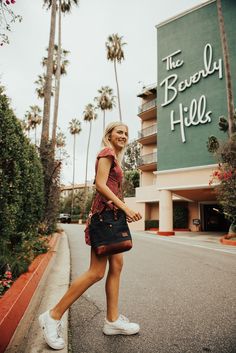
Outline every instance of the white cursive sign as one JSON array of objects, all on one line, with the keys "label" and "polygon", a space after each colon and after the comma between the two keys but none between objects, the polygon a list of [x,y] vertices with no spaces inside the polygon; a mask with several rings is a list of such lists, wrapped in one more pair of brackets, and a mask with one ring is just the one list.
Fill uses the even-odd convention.
[{"label": "white cursive sign", "polygon": [[174,61],[173,58],[175,56],[181,53],[181,50],[177,50],[176,52],[170,54],[164,58],[163,57],[162,61],[166,61],[166,70],[168,71],[182,66],[184,62],[183,60],[179,60],[179,59]]},{"label": "white cursive sign", "polygon": [[[192,100],[189,108],[185,106],[184,107],[182,103],[179,104],[179,117],[176,121],[175,118],[175,112],[176,111],[172,110],[170,115],[171,121],[171,130],[174,131],[175,129],[175,125],[180,123],[180,127],[182,142],[186,142],[185,127],[196,126],[196,125],[209,123],[211,122],[211,118],[210,116],[212,112],[211,111],[207,111],[206,103],[206,99],[205,95],[202,95],[198,101],[195,99]],[[188,113],[188,116],[185,116],[184,113]]]},{"label": "white cursive sign", "polygon": [[[164,96],[164,102],[160,105],[165,106],[169,104],[175,100],[179,92],[182,92],[189,88],[193,85],[199,82],[202,78],[206,78],[216,72],[218,72],[219,79],[222,79],[223,75],[223,70],[222,59],[218,59],[217,61],[213,61],[213,51],[212,47],[208,42],[204,49],[203,60],[204,68],[193,74],[189,78],[177,83],[178,79],[178,75],[174,74],[170,75],[163,80],[160,84],[160,86],[164,86],[165,91]],[[167,70],[171,69],[170,64],[167,69]],[[174,67],[172,62],[172,64],[172,70]],[[180,66],[176,65],[176,68]],[[171,53],[171,58],[173,55]],[[163,59],[164,60],[170,56]],[[182,59],[182,64],[184,63]]]},{"label": "white cursive sign", "polygon": [[[183,92],[187,89],[199,82],[202,78],[204,79],[218,71],[218,78],[222,80],[223,74],[223,64],[221,58],[217,60],[213,61],[213,50],[211,44],[207,43],[204,48],[203,57],[203,62],[204,68],[195,73],[185,80],[178,82],[178,74],[172,74],[165,78],[160,84],[160,86],[164,86],[164,101],[161,105],[163,108],[173,102],[177,97],[179,92]],[[186,142],[186,128],[203,124],[210,123],[212,111],[207,110],[207,100],[205,95],[201,95],[199,99],[194,98],[190,103],[189,107],[180,103],[178,107],[178,117],[176,111],[171,109],[170,117],[171,127],[171,131],[175,131],[175,125],[180,124],[180,128],[182,143]],[[178,50],[162,59],[162,61],[166,61],[166,69],[167,71],[179,68],[184,64],[184,61],[179,59],[177,60],[173,58],[182,52]]]}]

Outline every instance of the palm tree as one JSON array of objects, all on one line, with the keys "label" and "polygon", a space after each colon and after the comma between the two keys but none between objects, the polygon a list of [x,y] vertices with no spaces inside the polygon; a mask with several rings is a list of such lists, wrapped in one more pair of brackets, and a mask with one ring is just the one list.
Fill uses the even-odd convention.
[{"label": "palm tree", "polygon": [[[46,77],[44,73],[43,75],[38,75],[38,79],[34,82],[37,86],[36,90],[35,90],[37,94],[37,97],[40,99],[44,98],[44,94],[45,84]],[[51,98],[54,94],[54,90],[55,90],[53,86],[52,85]]]},{"label": "palm tree", "polygon": [[[66,75],[67,73],[67,67],[69,63],[69,62],[67,59],[67,57],[70,52],[66,50],[61,48],[60,58],[60,65],[58,66],[58,61],[59,51],[58,45],[55,44],[54,46],[53,61],[53,74],[55,78],[57,70],[58,67],[61,68],[59,71],[60,71],[60,75]],[[43,57],[42,62],[42,66],[45,67],[47,66],[47,57]]]},{"label": "palm tree", "polygon": [[73,172],[72,189],[72,193],[71,210],[71,214],[73,214],[74,202],[74,190],[75,172],[75,153],[76,135],[79,134],[81,131],[81,124],[79,120],[77,119],[72,119],[69,123],[69,129],[71,134],[74,135],[73,148]]},{"label": "palm tree", "polygon": [[27,111],[25,117],[27,118],[29,127],[35,130],[35,146],[36,146],[37,128],[37,126],[41,124],[42,120],[42,116],[39,114],[43,111],[36,105],[32,106],[30,106],[30,111]]},{"label": "palm tree", "polygon": [[227,41],[224,23],[224,19],[222,9],[222,5],[221,0],[217,0],[217,5],[218,19],[220,32],[221,44],[222,48],[224,65],[225,71],[226,89],[227,99],[228,121],[228,129],[229,137],[231,138],[234,131],[233,130],[234,122],[233,124],[234,116],[234,102],[233,97],[232,82],[230,69],[229,54],[228,46]]},{"label": "palm tree", "polygon": [[29,134],[31,127],[28,121],[27,114],[25,114],[25,119],[20,121],[22,129],[23,129],[23,131],[27,132],[27,136],[29,139]]},{"label": "palm tree", "polygon": [[[48,54],[47,67],[45,87],[44,94],[44,103],[43,124],[41,137],[40,150],[41,159],[43,166],[44,173],[45,195],[45,220],[49,219],[49,223],[52,223],[54,215],[53,214],[56,210],[56,205],[54,205],[52,200],[56,193],[56,189],[53,184],[55,179],[53,179],[51,174],[49,174],[51,169],[52,169],[51,165],[55,164],[55,158],[54,154],[55,150],[49,142],[50,111],[51,101],[52,82],[53,66],[53,55],[55,40],[56,23],[56,19],[57,9],[67,11],[70,9],[72,2],[77,4],[78,0],[43,0],[44,5],[46,5],[48,9],[51,8],[51,20],[49,41],[48,50]],[[61,45],[59,42],[58,45],[61,50]],[[61,7],[63,3],[63,9]]]},{"label": "palm tree", "polygon": [[[52,135],[52,149],[54,154],[56,142],[56,132],[58,117],[59,100],[60,90],[60,77],[62,73],[60,69],[61,65],[61,59],[63,52],[62,53],[61,42],[61,13],[65,14],[70,12],[73,4],[77,6],[79,2],[79,0],[56,0],[57,2],[58,18],[58,37],[57,54],[57,58],[55,68],[55,89],[54,110],[53,122]],[[52,0],[43,0],[48,4],[48,8],[52,6]]]},{"label": "palm tree", "polygon": [[120,101],[119,87],[118,83],[117,72],[116,62],[121,63],[122,60],[124,60],[124,54],[123,49],[122,47],[127,43],[122,43],[122,41],[123,37],[121,35],[119,38],[118,34],[113,34],[109,36],[108,37],[107,42],[105,43],[107,51],[107,59],[113,61],[114,63],[115,76],[116,80],[117,90],[118,103],[120,120],[121,122],[122,120],[121,108]]},{"label": "palm tree", "polygon": [[[219,125],[221,130],[228,132],[229,140],[227,145],[232,147],[234,143],[234,139],[232,138],[236,131],[235,124],[234,100],[233,97],[232,80],[230,66],[229,56],[229,52],[226,34],[225,30],[224,19],[222,8],[222,0],[217,0],[217,10],[219,26],[220,34],[224,65],[225,73],[226,88],[227,102],[227,111],[228,115],[227,120],[222,117]],[[221,186],[221,191],[219,194],[221,198],[223,195],[222,202],[223,207],[227,210],[228,206],[224,198],[224,194],[227,195],[226,199],[228,200],[228,197],[227,183],[223,186]],[[235,217],[229,229],[228,234],[236,234],[236,230]],[[230,151],[228,146],[228,150],[226,153]],[[221,155],[222,158],[222,152]]]},{"label": "palm tree", "polygon": [[97,117],[96,108],[91,104],[89,104],[85,106],[85,109],[83,113],[83,117],[84,121],[89,122],[90,125],[89,130],[89,134],[87,148],[86,159],[86,163],[85,182],[85,194],[84,192],[85,197],[84,208],[86,203],[87,197],[87,181],[88,163],[89,150],[91,135],[92,125],[92,121],[96,119]]},{"label": "palm tree", "polygon": [[60,158],[59,158],[61,161],[62,157],[61,159],[62,153],[62,148],[65,147],[66,143],[66,137],[64,133],[60,131],[60,132],[57,133],[56,140],[56,147],[60,149]]},{"label": "palm tree", "polygon": [[100,96],[94,98],[97,103],[97,107],[103,111],[103,132],[105,129],[105,111],[108,110],[112,110],[115,105],[116,105],[115,100],[115,96],[113,96],[113,89],[108,86],[102,86],[101,89],[98,90],[98,94],[99,92]]},{"label": "palm tree", "polygon": [[73,4],[78,7],[79,0],[58,0],[58,38],[57,59],[57,63],[56,67],[57,67],[55,75],[55,90],[54,111],[53,123],[52,136],[52,145],[53,151],[55,150],[56,140],[56,132],[58,117],[59,100],[60,90],[60,77],[63,73],[62,69],[65,68],[68,63],[68,61],[67,60],[63,60],[63,64],[61,64],[61,59],[66,56],[69,52],[62,50],[61,43],[61,13],[70,13]]},{"label": "palm tree", "polygon": [[65,143],[66,137],[64,133],[60,131],[60,132],[57,133],[56,145],[58,149],[59,148],[65,147]]},{"label": "palm tree", "polygon": [[41,138],[41,145],[40,143],[41,153],[45,149],[48,143],[49,137],[50,112],[51,100],[52,83],[53,65],[53,57],[55,38],[56,16],[57,0],[43,0],[44,5],[48,5],[48,9],[51,8],[51,17],[50,30],[48,50],[48,57],[46,75],[44,91],[44,99],[43,120]]},{"label": "palm tree", "polygon": [[[56,133],[58,117],[59,100],[60,86],[60,79],[61,75],[66,75],[67,73],[66,69],[69,63],[68,59],[67,61],[67,56],[70,52],[64,49],[63,49],[57,45],[54,45],[53,69],[53,74],[55,78],[55,84],[54,82],[55,89],[54,110],[53,116],[52,141],[52,146],[53,150],[55,150],[56,142]],[[44,57],[42,63],[43,67],[47,65],[47,59],[48,58]],[[59,23],[60,21],[61,11],[59,11]],[[59,39],[59,43],[61,41],[60,37]],[[61,33],[59,29],[59,34]]]}]

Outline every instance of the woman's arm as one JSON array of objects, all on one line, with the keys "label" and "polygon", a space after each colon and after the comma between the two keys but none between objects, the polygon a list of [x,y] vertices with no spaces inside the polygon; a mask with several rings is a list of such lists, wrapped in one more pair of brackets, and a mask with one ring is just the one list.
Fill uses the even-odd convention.
[{"label": "woman's arm", "polygon": [[101,193],[104,197],[113,202],[116,206],[124,211],[129,219],[132,221],[137,221],[141,219],[142,218],[139,212],[136,212],[128,208],[125,203],[118,198],[109,188],[106,184],[108,179],[109,174],[113,161],[112,157],[107,157],[105,158],[101,158],[98,160],[98,164],[96,177],[96,181],[95,183],[97,191]]}]

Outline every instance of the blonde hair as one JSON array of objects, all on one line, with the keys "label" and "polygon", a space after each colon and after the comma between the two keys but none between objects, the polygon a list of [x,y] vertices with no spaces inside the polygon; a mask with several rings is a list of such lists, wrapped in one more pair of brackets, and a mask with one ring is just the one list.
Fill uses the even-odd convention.
[{"label": "blonde hair", "polygon": [[[109,139],[112,132],[114,128],[119,127],[117,126],[122,126],[126,127],[128,133],[128,126],[125,124],[119,121],[115,121],[117,122],[112,122],[107,125],[105,129],[101,144],[101,147],[104,148],[108,147],[112,149],[113,149],[113,147]],[[120,164],[121,164],[125,151],[125,149],[128,143],[128,138],[123,149],[121,150],[117,156],[117,158]]]}]

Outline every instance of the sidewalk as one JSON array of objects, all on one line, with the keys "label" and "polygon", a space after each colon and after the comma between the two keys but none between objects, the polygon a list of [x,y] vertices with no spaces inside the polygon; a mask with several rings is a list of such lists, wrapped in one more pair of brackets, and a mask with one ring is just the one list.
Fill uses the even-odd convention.
[{"label": "sidewalk", "polygon": [[[5,352],[6,353],[41,353],[54,351],[48,347],[43,338],[41,330],[38,323],[38,316],[43,312],[50,308],[61,298],[68,288],[70,279],[70,255],[67,236],[64,232],[59,241],[55,250],[56,254],[52,259],[40,282],[38,287],[27,309],[16,330],[14,335]],[[59,352],[68,353],[68,313],[67,311],[63,317],[64,327],[63,331],[66,344],[65,348]]]},{"label": "sidewalk", "polygon": [[[177,238],[198,240],[208,242],[216,243],[223,246],[220,242],[220,238],[226,233],[224,232],[199,232],[181,231],[175,231],[175,235],[170,237],[171,238]],[[156,231],[145,231],[145,233],[155,234],[159,237],[163,237],[159,235],[158,236]]]}]

